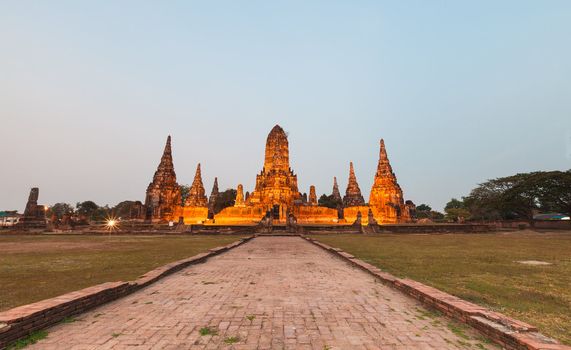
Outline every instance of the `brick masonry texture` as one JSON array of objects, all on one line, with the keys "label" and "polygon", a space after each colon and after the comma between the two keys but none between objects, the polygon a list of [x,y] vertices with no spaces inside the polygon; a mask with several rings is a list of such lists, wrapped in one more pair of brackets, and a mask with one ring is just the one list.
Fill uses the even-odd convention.
[{"label": "brick masonry texture", "polygon": [[405,293],[420,301],[424,304],[466,324],[470,325],[506,349],[525,350],[570,350],[571,347],[560,344],[555,340],[538,333],[535,327],[520,321],[492,311],[418,282],[406,279],[399,279],[388,273],[382,271],[376,267],[360,260],[338,248],[332,247],[310,238],[304,238],[321,248],[349,262],[353,265],[374,276],[384,283]]},{"label": "brick masonry texture", "polygon": [[109,282],[65,294],[57,297],[18,307],[0,313],[0,349],[5,348],[7,344],[26,336],[34,331],[49,327],[71,316],[76,315],[103,304],[134,292],[164,277],[191,265],[203,262],[211,257],[236,247],[253,238],[253,236],[227,245],[211,249],[207,252],[168,264],[148,272],[135,281],[125,282]]},{"label": "brick masonry texture", "polygon": [[[75,322],[60,324],[50,329],[48,337],[28,348],[35,349],[277,349],[448,349],[466,348],[468,342],[475,349],[477,332],[468,328],[465,332],[469,339],[454,333],[447,326],[450,319],[429,314],[419,302],[400,292],[379,282],[378,278],[338,258],[298,237],[259,237],[249,242],[208,260],[205,264],[192,265],[131,294],[78,316]],[[200,335],[200,329],[206,327],[215,331],[217,335]],[[482,344],[492,350],[492,344]]]}]

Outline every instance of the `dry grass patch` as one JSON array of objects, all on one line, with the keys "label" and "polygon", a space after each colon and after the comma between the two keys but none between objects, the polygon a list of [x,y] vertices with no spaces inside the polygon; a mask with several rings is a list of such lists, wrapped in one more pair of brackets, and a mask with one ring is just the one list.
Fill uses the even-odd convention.
[{"label": "dry grass patch", "polygon": [[[410,278],[432,286],[462,298],[493,309],[536,326],[543,332],[571,345],[571,232],[536,233],[527,231],[515,233],[501,234],[394,235],[384,234],[372,236],[354,235],[316,236],[312,237],[326,244],[343,249],[357,257],[397,276]],[[546,262],[551,265],[532,265],[518,263],[529,260]]]},{"label": "dry grass patch", "polygon": [[123,281],[135,279],[146,272],[167,263],[195,255],[217,246],[229,244],[241,238],[240,236],[64,236],[42,235],[40,236],[0,236],[0,311],[52,297],[108,281]]}]

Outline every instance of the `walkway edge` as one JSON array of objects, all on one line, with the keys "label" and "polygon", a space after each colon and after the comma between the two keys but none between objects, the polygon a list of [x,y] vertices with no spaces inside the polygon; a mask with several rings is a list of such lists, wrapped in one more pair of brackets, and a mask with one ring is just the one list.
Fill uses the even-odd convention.
[{"label": "walkway edge", "polygon": [[188,266],[204,262],[209,258],[215,256],[239,246],[256,237],[251,236],[226,245],[210,249],[205,253],[200,254],[164,265],[148,272],[133,281],[107,282],[52,298],[10,309],[0,313],[0,349],[4,349],[10,344],[35,332],[52,326],[67,318],[84,312],[130,294]]},{"label": "walkway edge", "polygon": [[303,236],[304,239],[372,275],[384,283],[410,296],[431,308],[435,309],[452,318],[471,326],[498,344],[510,350],[571,350],[571,347],[561,344],[557,341],[538,332],[536,327],[464,300],[434,288],[409,279],[401,279],[381,270],[372,264],[367,263],[340,249],[322,243],[312,238]]}]

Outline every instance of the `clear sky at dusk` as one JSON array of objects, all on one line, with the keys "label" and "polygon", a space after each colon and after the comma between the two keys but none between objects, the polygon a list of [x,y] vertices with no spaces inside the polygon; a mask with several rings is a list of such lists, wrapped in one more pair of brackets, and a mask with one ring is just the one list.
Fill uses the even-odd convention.
[{"label": "clear sky at dusk", "polygon": [[291,163],[303,193],[314,183],[319,194],[331,192],[333,175],[338,177],[342,194],[347,183],[349,161],[353,161],[361,189],[367,200],[377,163],[380,137],[385,139],[390,159],[406,198],[441,209],[450,198],[466,195],[475,185],[490,178],[535,170],[561,170],[571,168],[571,0],[376,1],[13,1],[0,1],[0,145],[2,152],[0,179],[0,210],[23,210],[30,187],[40,186],[40,204],[92,200],[101,205],[113,205],[123,200],[144,200],[145,190],[157,166],[168,134],[172,135],[174,163],[179,184],[191,184],[197,163],[201,161],[203,178],[208,194],[217,175],[222,190],[243,183],[245,190],[252,191],[256,174],[262,169],[265,138],[274,124],[280,124],[289,134]]}]

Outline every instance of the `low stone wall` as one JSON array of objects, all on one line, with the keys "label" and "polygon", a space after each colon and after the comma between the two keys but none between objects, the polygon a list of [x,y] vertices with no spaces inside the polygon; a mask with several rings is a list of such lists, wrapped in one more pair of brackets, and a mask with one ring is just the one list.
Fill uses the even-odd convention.
[{"label": "low stone wall", "polygon": [[336,226],[328,225],[309,225],[298,225],[299,231],[305,234],[324,234],[322,235],[331,234],[341,234],[339,233],[348,234],[357,234],[361,233],[360,227],[352,225],[334,225]]},{"label": "low stone wall", "polygon": [[338,210],[320,206],[295,206],[294,209],[294,215],[296,218],[298,224],[308,224],[306,223],[315,224],[337,224],[338,220]]},{"label": "low stone wall", "polygon": [[108,282],[30,304],[14,308],[0,313],[0,349],[4,349],[11,343],[19,339],[23,338],[36,331],[47,328],[56,324],[68,317],[79,314],[134,292],[149,285],[164,277],[191,265],[204,262],[209,258],[234,248],[248,241],[255,236],[251,236],[227,245],[211,249],[207,252],[196,255],[192,257],[173,262],[150,271],[133,281],[123,282]]},{"label": "low stone wall", "polygon": [[383,233],[462,233],[485,232],[489,232],[494,229],[494,225],[480,224],[386,224],[382,225],[375,225],[374,232]]},{"label": "low stone wall", "polygon": [[356,221],[358,213],[359,211],[361,214],[361,221],[363,225],[368,225],[368,213],[369,207],[367,206],[354,206],[352,207],[348,207],[343,209],[343,216],[344,218],[348,224],[352,224]]},{"label": "low stone wall", "polygon": [[571,347],[563,345],[553,339],[538,333],[535,327],[472,303],[410,279],[400,279],[339,249],[327,245],[310,238],[304,237],[308,241],[335,255],[379,279],[383,283],[401,291],[418,300],[428,307],[435,309],[450,317],[473,327],[492,340],[503,347],[510,350],[571,350]]},{"label": "low stone wall", "polygon": [[498,228],[519,229],[544,229],[567,230],[571,230],[571,221],[567,220],[535,220],[532,228],[530,222],[526,221],[503,221],[491,222],[490,224],[494,225]]},{"label": "low stone wall", "polygon": [[206,221],[208,217],[208,207],[202,207],[189,206],[185,207],[182,207],[179,214],[174,217],[182,216],[185,224],[193,224],[202,223]]},{"label": "low stone wall", "polygon": [[264,216],[265,212],[262,208],[254,207],[228,207],[223,209],[220,213],[214,215],[214,224],[226,225],[247,224],[251,224],[260,222]]}]

